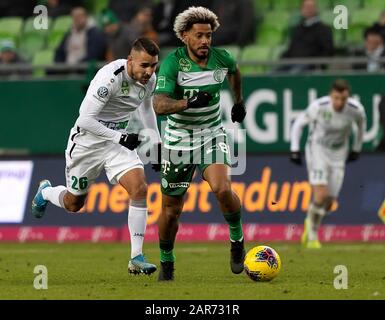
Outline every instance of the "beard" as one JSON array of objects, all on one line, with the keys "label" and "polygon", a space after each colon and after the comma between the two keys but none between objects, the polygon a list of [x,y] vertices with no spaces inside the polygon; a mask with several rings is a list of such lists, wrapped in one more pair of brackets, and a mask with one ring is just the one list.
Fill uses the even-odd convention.
[{"label": "beard", "polygon": [[[197,58],[200,60],[203,60],[207,58],[208,57],[209,47],[201,47],[196,50],[191,49],[192,54]],[[207,52],[204,52],[200,54],[197,52],[201,49],[207,49]]]}]

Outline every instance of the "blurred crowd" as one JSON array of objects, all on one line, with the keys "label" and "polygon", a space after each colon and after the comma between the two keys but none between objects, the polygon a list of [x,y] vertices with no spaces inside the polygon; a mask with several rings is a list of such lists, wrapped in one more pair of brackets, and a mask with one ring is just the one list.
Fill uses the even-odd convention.
[{"label": "blurred crowd", "polygon": [[[258,28],[264,20],[264,15],[259,13],[257,0],[239,0],[235,1],[213,0],[108,0],[101,1],[91,0],[30,0],[27,5],[23,0],[2,0],[0,6],[0,17],[20,17],[27,18],[33,16],[33,8],[40,3],[46,5],[51,19],[56,19],[63,16],[71,17],[71,24],[53,49],[53,61],[73,65],[83,62],[94,61],[110,61],[120,58],[126,58],[133,40],[138,37],[145,36],[154,40],[163,48],[172,48],[181,44],[173,33],[173,23],[178,13],[193,5],[208,7],[218,15],[221,26],[213,37],[213,46],[236,46],[240,48],[260,45]],[[328,57],[340,54],[336,48],[332,27],[323,21],[317,0],[298,0],[295,17],[287,31],[284,50],[279,54],[279,58]],[[353,69],[359,70],[376,71],[383,70],[384,64],[378,61],[385,56],[384,44],[385,34],[385,12],[378,13],[378,21],[362,31],[362,42],[353,47],[348,48],[343,54],[355,57],[365,57],[367,62],[352,65]],[[20,40],[20,45],[16,45],[12,39],[1,39],[0,29],[0,64],[29,62],[18,49],[24,40]],[[294,64],[283,64],[274,71],[296,73],[314,69],[314,65]]]}]

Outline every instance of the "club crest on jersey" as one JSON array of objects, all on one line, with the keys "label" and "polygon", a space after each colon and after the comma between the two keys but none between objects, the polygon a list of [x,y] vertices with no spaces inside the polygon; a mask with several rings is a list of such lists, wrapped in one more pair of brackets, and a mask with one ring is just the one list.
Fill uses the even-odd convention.
[{"label": "club crest on jersey", "polygon": [[328,111],[324,111],[322,114],[323,117],[326,122],[330,122],[332,117],[332,113]]},{"label": "club crest on jersey", "polygon": [[168,181],[164,178],[162,178],[161,183],[163,188],[167,188],[168,186]]},{"label": "club crest on jersey", "polygon": [[222,83],[224,79],[224,74],[222,70],[221,69],[217,69],[216,71],[215,69],[213,76],[215,81],[219,83]]},{"label": "club crest on jersey", "polygon": [[138,95],[140,100],[144,100],[143,99],[145,95],[146,90],[143,88],[141,88]]},{"label": "club crest on jersey", "polygon": [[102,98],[106,97],[108,94],[108,88],[104,86],[103,86],[101,87],[97,90],[97,92],[98,96]]},{"label": "club crest on jersey", "polygon": [[190,71],[192,66],[190,61],[186,60],[188,59],[181,58],[179,61],[179,63],[180,67],[183,72],[187,72]]},{"label": "club crest on jersey", "polygon": [[127,81],[122,81],[121,90],[121,91],[124,95],[128,95],[129,93],[129,85]]}]

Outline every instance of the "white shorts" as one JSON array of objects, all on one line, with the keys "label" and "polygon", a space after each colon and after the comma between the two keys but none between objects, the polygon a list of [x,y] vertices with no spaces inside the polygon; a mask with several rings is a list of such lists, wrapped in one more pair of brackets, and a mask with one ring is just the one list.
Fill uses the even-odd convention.
[{"label": "white shorts", "polygon": [[104,141],[103,146],[90,148],[76,142],[76,138],[72,141],[73,132],[68,141],[67,148],[65,152],[66,160],[66,167],[65,171],[67,184],[67,190],[74,195],[83,195],[87,193],[90,185],[94,182],[99,175],[104,168],[109,181],[113,184],[117,184],[122,176],[127,172],[136,168],[143,168],[143,164],[135,150],[132,151],[118,144],[108,141]]},{"label": "white shorts", "polygon": [[330,160],[325,154],[322,147],[315,145],[310,146],[308,144],[305,151],[308,174],[309,183],[312,185],[326,185],[328,188],[330,196],[337,198],[341,189],[344,179],[345,167],[343,162],[338,162]]}]

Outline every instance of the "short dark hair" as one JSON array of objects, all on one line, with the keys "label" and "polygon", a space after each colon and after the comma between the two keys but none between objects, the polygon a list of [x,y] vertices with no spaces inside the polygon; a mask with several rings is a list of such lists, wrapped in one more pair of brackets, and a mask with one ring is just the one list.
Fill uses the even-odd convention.
[{"label": "short dark hair", "polygon": [[142,37],[137,39],[136,39],[133,44],[132,47],[133,50],[142,51],[144,51],[148,53],[149,55],[154,56],[159,55],[160,50],[157,44],[152,40],[148,38]]},{"label": "short dark hair", "polygon": [[381,35],[380,27],[378,26],[373,26],[371,27],[370,27],[366,29],[365,29],[364,33],[364,37],[366,40],[368,36],[371,35],[376,35],[382,38],[382,33]]},{"label": "short dark hair", "polygon": [[333,82],[332,87],[331,89],[336,91],[338,92],[342,92],[346,90],[348,90],[350,94],[351,90],[351,88],[349,82],[347,80],[343,79],[338,79]]}]

